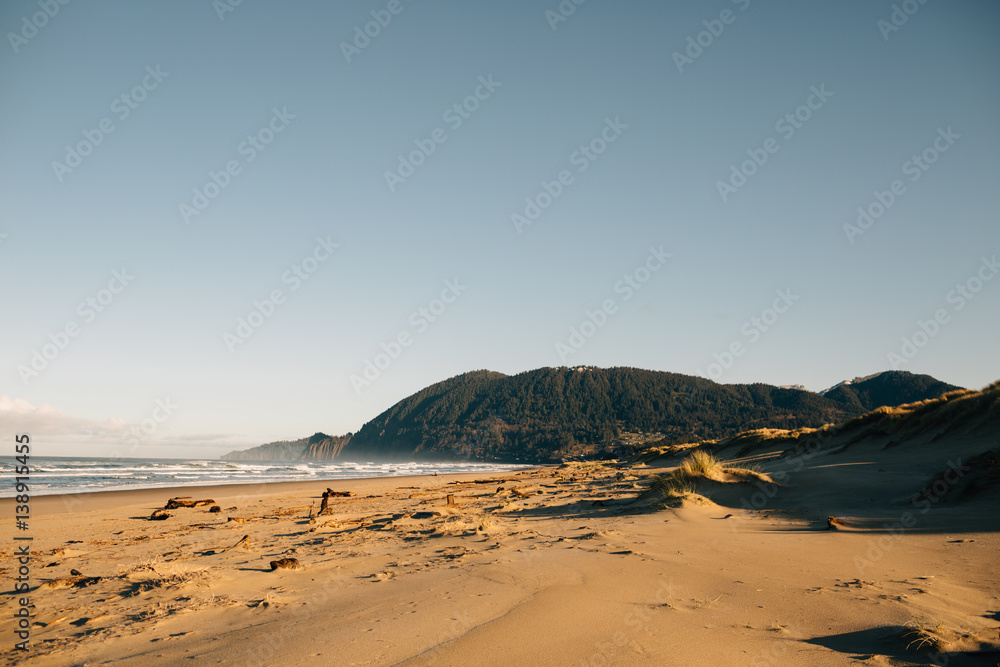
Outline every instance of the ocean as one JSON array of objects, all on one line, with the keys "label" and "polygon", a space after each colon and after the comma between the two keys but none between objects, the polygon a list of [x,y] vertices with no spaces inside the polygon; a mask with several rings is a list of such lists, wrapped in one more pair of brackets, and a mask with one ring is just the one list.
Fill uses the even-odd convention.
[{"label": "ocean", "polygon": [[[30,461],[30,494],[36,496],[57,494],[183,486],[337,480],[341,479],[458,473],[491,473],[532,467],[523,465],[460,462],[448,463],[414,462],[392,463],[360,462],[251,462],[193,459],[86,458],[78,457],[32,457]],[[13,469],[0,490],[0,497],[15,497]]]}]

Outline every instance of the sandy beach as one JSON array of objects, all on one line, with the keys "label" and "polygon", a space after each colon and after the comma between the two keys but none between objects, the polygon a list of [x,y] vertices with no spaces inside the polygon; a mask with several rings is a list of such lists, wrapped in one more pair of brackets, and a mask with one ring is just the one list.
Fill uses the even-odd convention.
[{"label": "sandy beach", "polygon": [[[786,441],[721,442],[714,453],[728,465],[754,465],[749,478],[719,473],[679,499],[648,491],[654,480],[677,466],[685,451],[654,451],[642,461],[577,463],[487,476],[460,475],[149,490],[35,498],[32,507],[30,652],[12,652],[17,601],[12,593],[3,596],[4,661],[37,665],[122,664],[196,664],[500,665],[521,664],[610,665],[648,664],[839,665],[995,664],[1000,657],[1000,527],[997,487],[985,485],[973,458],[992,443],[975,429],[944,437],[929,430],[899,447],[886,447],[892,436],[841,434],[813,449],[789,456]],[[172,509],[164,521],[149,516],[175,496],[212,500],[216,506]],[[4,529],[4,575],[15,573],[11,529]],[[316,516],[325,487],[353,495],[331,497],[327,514]],[[298,569],[272,569],[271,561],[296,558]],[[932,495],[912,496],[926,484]],[[11,515],[11,499],[0,504]]]}]

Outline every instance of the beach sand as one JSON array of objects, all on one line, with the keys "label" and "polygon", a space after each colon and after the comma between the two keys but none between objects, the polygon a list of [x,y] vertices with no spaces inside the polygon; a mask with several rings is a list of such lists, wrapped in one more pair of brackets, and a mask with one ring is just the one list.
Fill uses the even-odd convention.
[{"label": "beach sand", "polygon": [[[760,450],[747,456],[782,484],[712,482],[672,508],[646,493],[652,476],[678,464],[676,457],[639,464],[584,463],[484,476],[462,475],[148,490],[34,498],[30,528],[32,621],[29,653],[15,652],[17,595],[2,595],[3,661],[36,665],[230,664],[235,665],[840,665],[995,664],[1000,658],[1000,505],[995,487],[959,502],[944,492],[924,509],[908,496],[956,460],[984,450],[982,438],[955,438],[948,442],[887,449],[878,441],[791,458]],[[170,509],[171,518],[152,522],[149,515],[173,496],[213,499],[222,512],[210,513],[207,507]],[[16,572],[12,520],[4,520],[2,572],[9,583]],[[331,498],[329,516],[314,517],[325,487],[355,495]],[[296,558],[302,569],[270,569],[271,560]],[[13,518],[13,500],[3,500],[2,515]],[[829,514],[842,523],[828,530]]]}]

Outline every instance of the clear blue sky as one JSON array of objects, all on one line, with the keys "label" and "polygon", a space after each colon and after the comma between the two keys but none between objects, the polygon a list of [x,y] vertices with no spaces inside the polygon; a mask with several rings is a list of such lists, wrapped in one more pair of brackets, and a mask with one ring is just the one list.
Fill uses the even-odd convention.
[{"label": "clear blue sky", "polygon": [[[482,367],[507,373],[558,365],[627,366],[706,375],[734,344],[740,354],[713,372],[720,382],[800,383],[813,390],[891,367],[892,352],[906,361],[897,367],[977,389],[999,377],[1000,281],[987,261],[1000,253],[1000,40],[1000,6],[993,2],[699,2],[587,2],[557,22],[558,2],[267,2],[248,0],[224,13],[220,3],[52,2],[49,18],[36,0],[0,4],[0,81],[0,279],[3,285],[0,384],[3,432],[34,428],[40,454],[106,454],[131,441],[131,456],[209,455],[274,439],[353,431],[398,400],[440,379]],[[278,289],[282,300],[245,341],[234,343],[238,322]],[[364,366],[400,335],[410,344],[363,387]],[[860,207],[879,209],[876,190],[894,198],[879,218],[852,233]],[[156,431],[130,441],[118,432],[157,416]],[[25,371],[53,338],[46,365],[37,375]],[[511,217],[534,215],[525,198],[547,205],[529,225]],[[909,359],[901,354],[924,320],[933,336],[919,334]],[[412,173],[398,161],[428,145]]]}]

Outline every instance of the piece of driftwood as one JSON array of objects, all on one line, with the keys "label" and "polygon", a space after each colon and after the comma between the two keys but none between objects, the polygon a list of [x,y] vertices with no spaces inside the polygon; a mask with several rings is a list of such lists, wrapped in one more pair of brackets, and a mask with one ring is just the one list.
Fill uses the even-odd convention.
[{"label": "piece of driftwood", "polygon": [[212,505],[214,506],[210,507],[208,511],[211,513],[220,513],[222,508],[218,505]]},{"label": "piece of driftwood", "polygon": [[242,539],[238,542],[232,546],[225,549],[224,551],[229,551],[239,549],[239,550],[250,551],[252,550],[251,541],[249,535],[244,535]]},{"label": "piece of driftwood", "polygon": [[165,509],[191,508],[206,505],[214,505],[215,501],[211,499],[195,500],[186,500],[179,498],[170,498],[164,508]]},{"label": "piece of driftwood", "polygon": [[170,517],[171,515],[170,513],[162,509],[157,509],[150,515],[150,520],[164,520]]},{"label": "piece of driftwood", "polygon": [[842,527],[846,527],[847,524],[833,516],[828,516],[827,521],[827,530],[836,530]]},{"label": "piece of driftwood", "polygon": [[451,506],[455,505],[455,500],[454,495],[450,494],[448,494],[446,499],[447,501],[447,505]]},{"label": "piece of driftwood", "polygon": [[296,570],[302,567],[297,559],[293,558],[286,558],[270,561],[270,566],[272,571],[280,569],[289,569]]},{"label": "piece of driftwood", "polygon": [[41,584],[42,587],[49,588],[82,588],[96,583],[100,581],[100,577],[74,576],[69,576],[47,581]]},{"label": "piece of driftwood", "polygon": [[329,499],[335,497],[349,497],[355,495],[349,491],[335,491],[329,488],[327,488],[322,495],[321,505],[317,516],[326,514],[329,510]]}]

